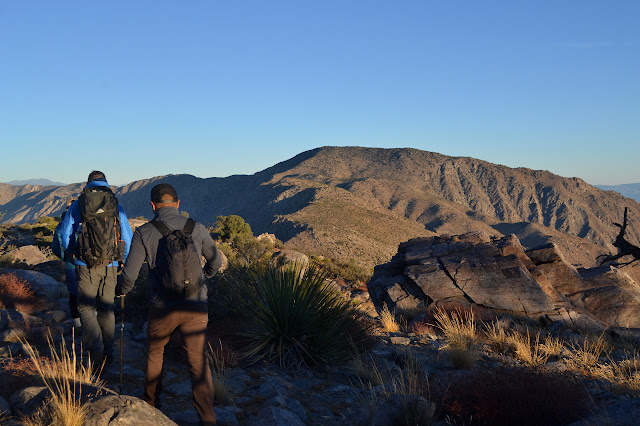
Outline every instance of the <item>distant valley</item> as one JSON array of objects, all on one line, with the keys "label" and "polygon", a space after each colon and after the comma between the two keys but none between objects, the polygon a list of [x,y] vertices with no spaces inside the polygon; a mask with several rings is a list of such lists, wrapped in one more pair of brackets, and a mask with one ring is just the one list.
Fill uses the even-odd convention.
[{"label": "distant valley", "polygon": [[[592,267],[598,254],[617,251],[611,244],[619,231],[613,222],[620,222],[625,207],[629,208],[630,225],[627,230],[629,240],[637,245],[640,235],[640,204],[615,192],[601,190],[577,178],[564,178],[545,171],[506,167],[471,158],[449,156],[413,149],[390,149],[347,147],[324,147],[305,152],[255,174],[203,179],[188,175],[168,175],[137,181],[114,190],[131,219],[141,215],[150,219],[149,192],[152,186],[160,182],[167,182],[177,187],[181,200],[181,208],[203,223],[213,225],[218,215],[237,214],[246,219],[256,234],[267,232],[273,233],[290,247],[344,261],[352,260],[369,267],[389,260],[396,251],[399,243],[415,237],[481,231],[495,235],[515,234],[529,248],[554,241],[572,264]],[[39,216],[61,214],[67,198],[78,194],[84,185],[44,186],[0,184],[0,212],[5,212],[3,222],[35,221]]]}]

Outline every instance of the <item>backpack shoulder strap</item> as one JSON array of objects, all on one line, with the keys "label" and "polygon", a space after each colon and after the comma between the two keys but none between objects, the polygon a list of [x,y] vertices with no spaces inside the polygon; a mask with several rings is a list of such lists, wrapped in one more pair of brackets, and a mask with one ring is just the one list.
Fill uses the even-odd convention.
[{"label": "backpack shoulder strap", "polygon": [[156,219],[153,219],[150,223],[164,236],[165,236],[171,232],[171,229],[167,228],[169,227],[161,221]]},{"label": "backpack shoulder strap", "polygon": [[193,219],[189,218],[188,218],[186,223],[183,229],[183,233],[184,233],[187,235],[191,235],[195,227],[196,222]]}]

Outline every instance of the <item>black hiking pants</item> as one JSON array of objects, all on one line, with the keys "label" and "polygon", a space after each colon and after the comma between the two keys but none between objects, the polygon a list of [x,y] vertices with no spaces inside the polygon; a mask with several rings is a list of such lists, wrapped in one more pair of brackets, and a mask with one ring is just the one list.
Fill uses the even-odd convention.
[{"label": "black hiking pants", "polygon": [[82,324],[82,335],[83,345],[90,353],[93,364],[101,364],[104,357],[111,358],[113,349],[115,329],[115,318],[114,309],[115,289],[117,278],[117,267],[101,267],[89,268],[85,266],[75,266],[78,280],[78,308]]}]

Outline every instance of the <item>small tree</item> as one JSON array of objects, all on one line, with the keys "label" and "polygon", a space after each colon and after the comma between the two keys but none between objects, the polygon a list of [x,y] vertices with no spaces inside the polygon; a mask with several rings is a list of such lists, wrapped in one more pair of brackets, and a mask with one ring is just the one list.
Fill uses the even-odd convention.
[{"label": "small tree", "polygon": [[253,234],[250,225],[241,217],[237,215],[231,215],[227,216],[217,216],[216,231],[223,242],[230,242],[234,240],[242,240],[253,236]]}]

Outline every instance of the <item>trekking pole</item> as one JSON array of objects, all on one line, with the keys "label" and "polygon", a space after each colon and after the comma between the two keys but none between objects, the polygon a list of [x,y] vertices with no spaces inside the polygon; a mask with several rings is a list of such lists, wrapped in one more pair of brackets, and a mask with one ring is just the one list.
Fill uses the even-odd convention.
[{"label": "trekking pole", "polygon": [[123,345],[124,323],[124,302],[125,298],[123,294],[120,297],[120,307],[121,311],[120,316],[121,320],[120,331],[121,331],[120,336],[120,383],[119,394],[122,395],[123,383]]}]

